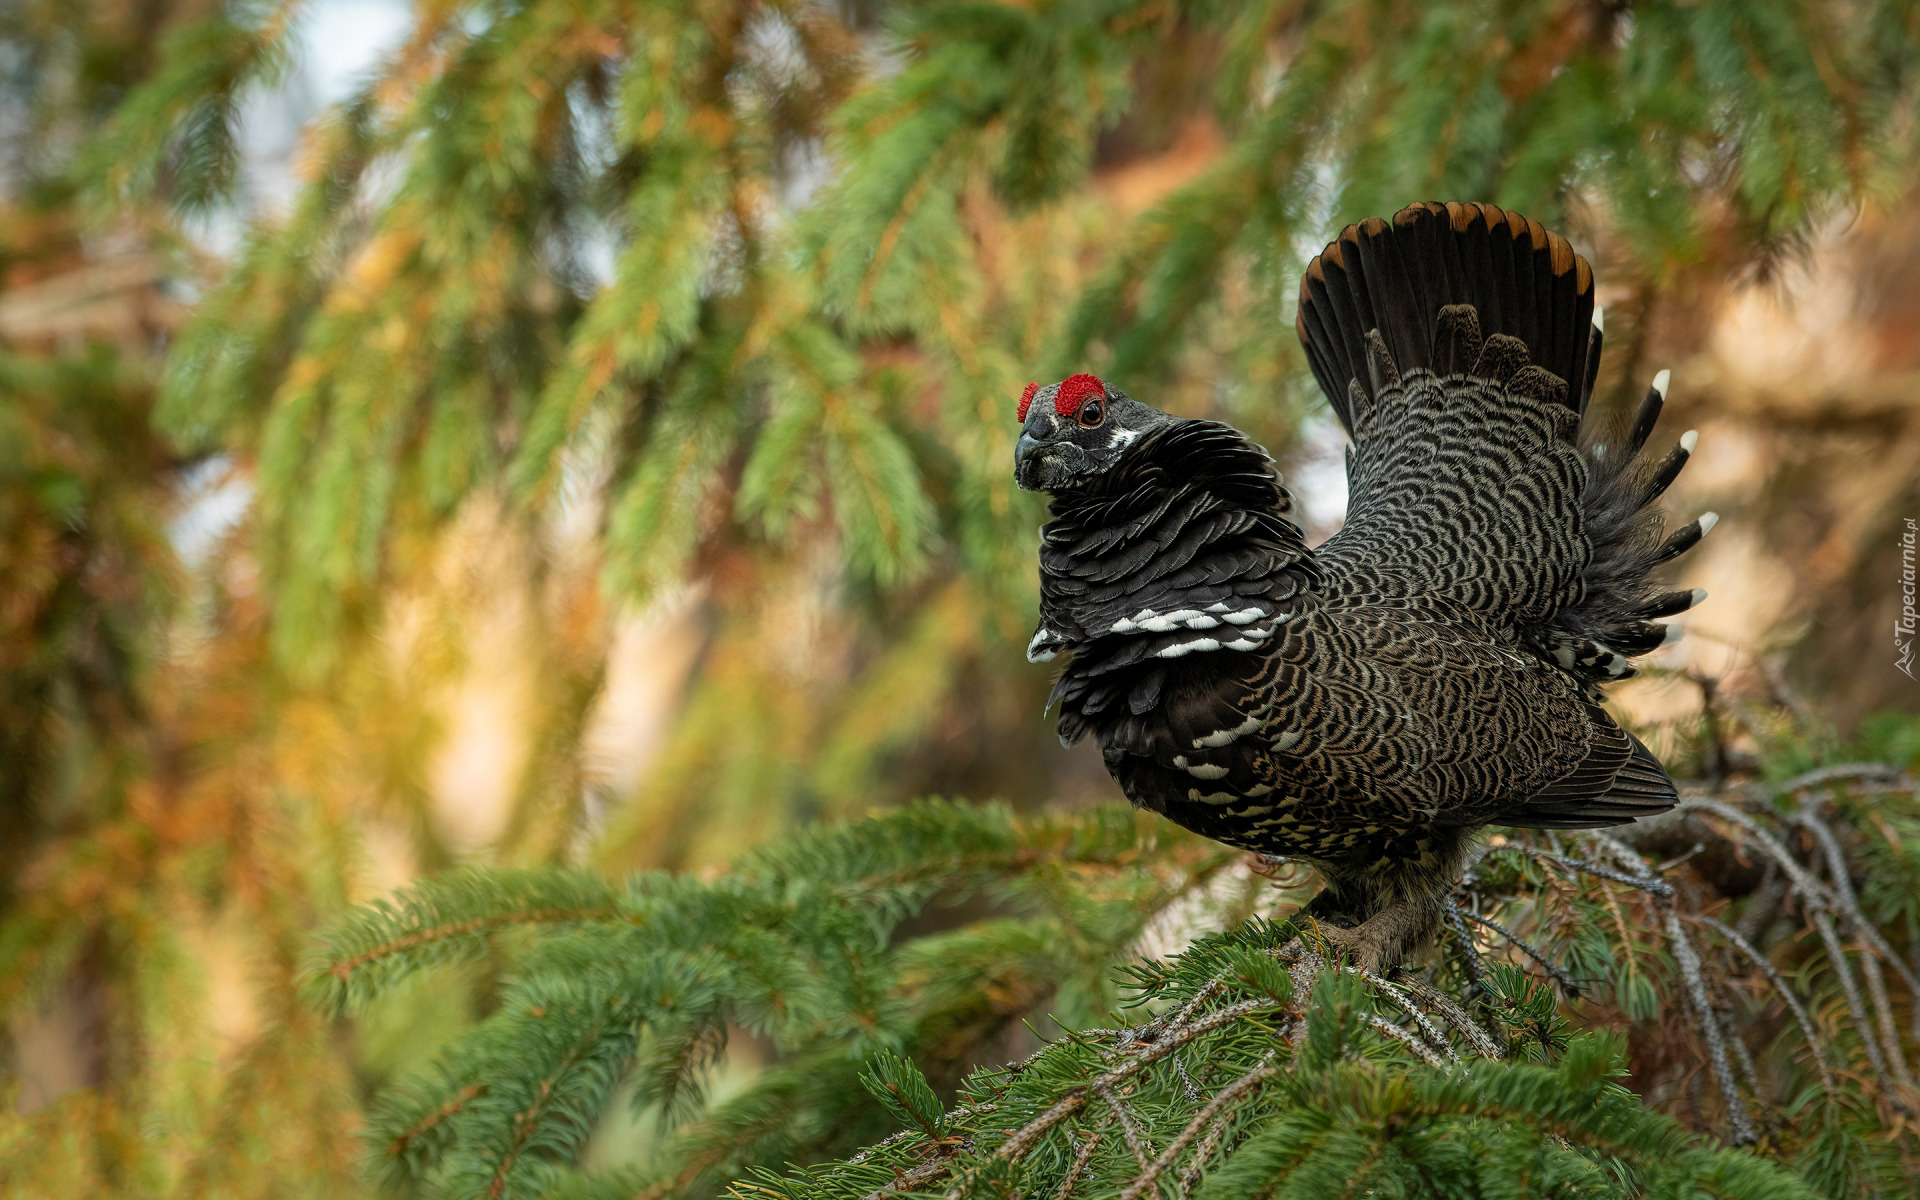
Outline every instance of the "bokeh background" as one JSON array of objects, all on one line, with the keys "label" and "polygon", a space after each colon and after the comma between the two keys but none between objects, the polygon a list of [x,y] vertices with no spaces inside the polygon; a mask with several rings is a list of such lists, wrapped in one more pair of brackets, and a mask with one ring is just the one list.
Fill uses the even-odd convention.
[{"label": "bokeh background", "polygon": [[[1291,328],[1298,269],[1345,222],[1425,198],[1495,200],[1561,227],[1595,264],[1608,335],[1600,404],[1615,414],[1663,367],[1674,373],[1663,437],[1702,434],[1669,506],[1722,519],[1675,580],[1713,595],[1616,705],[1685,776],[1719,778],[1764,768],[1780,737],[1913,757],[1920,686],[1896,669],[1903,531],[1920,513],[1920,17],[1906,2],[992,3],[318,0],[12,0],[0,6],[0,1068],[0,1153],[14,1185],[48,1194],[359,1194],[353,1134],[368,1097],[487,1010],[497,979],[478,968],[344,1024],[321,1019],[297,994],[314,929],[344,908],[456,863],[710,870],[782,829],[932,794],[1071,808],[1118,798],[1091,747],[1059,748],[1040,709],[1051,677],[1023,660],[1035,602],[1036,500],[1011,488],[1012,407],[1024,382],[1091,368],[1170,412],[1232,420],[1275,452],[1314,541],[1338,529],[1345,504],[1341,433],[1311,389]],[[594,1152],[644,1154],[644,1132],[622,1130]]]}]

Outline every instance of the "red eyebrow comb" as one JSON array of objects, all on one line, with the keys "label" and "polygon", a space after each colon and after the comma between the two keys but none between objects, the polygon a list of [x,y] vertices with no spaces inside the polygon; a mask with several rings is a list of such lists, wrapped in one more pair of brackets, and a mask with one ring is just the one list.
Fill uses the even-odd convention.
[{"label": "red eyebrow comb", "polygon": [[[1073,417],[1087,400],[1105,395],[1104,384],[1092,374],[1080,373],[1069,377],[1060,383],[1054,399],[1055,412],[1064,417]],[[1026,386],[1020,399],[1017,412],[1018,420],[1024,424],[1032,402],[1040,387],[1037,382],[1030,382]]]},{"label": "red eyebrow comb", "polygon": [[1105,396],[1104,384],[1092,374],[1080,373],[1069,377],[1061,383],[1054,401],[1056,413],[1064,417],[1073,417],[1087,400]]}]

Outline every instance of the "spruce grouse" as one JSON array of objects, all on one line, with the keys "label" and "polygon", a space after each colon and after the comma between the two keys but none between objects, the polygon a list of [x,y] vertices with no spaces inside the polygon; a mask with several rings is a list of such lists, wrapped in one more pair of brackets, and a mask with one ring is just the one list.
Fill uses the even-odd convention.
[{"label": "spruce grouse", "polygon": [[1693,432],[1656,464],[1640,454],[1663,404],[1667,374],[1657,377],[1631,425],[1605,441],[1584,421],[1602,342],[1589,263],[1537,222],[1489,205],[1423,203],[1348,227],[1312,261],[1301,283],[1296,327],[1314,375],[1348,433],[1349,512],[1343,529],[1315,549],[1305,544],[1268,454],[1226,424],[1172,417],[1085,373],[1022,395],[1016,482],[1053,495],[1040,541],[1041,612],[1029,659],[1072,655],[1053,689],[1063,743],[1094,735],[1109,770],[1132,802],[1228,845],[1312,862],[1326,883],[1307,909],[1331,939],[1373,970],[1398,964],[1434,934],[1476,836],[1486,825],[1570,829],[1618,825],[1671,808],[1677,793],[1659,760],[1599,706],[1601,685],[1635,674],[1629,660],[1672,640],[1678,629],[1658,622],[1703,600],[1703,591],[1660,591],[1650,575],[1712,528],[1713,513],[1664,536],[1653,505],[1690,456]]}]

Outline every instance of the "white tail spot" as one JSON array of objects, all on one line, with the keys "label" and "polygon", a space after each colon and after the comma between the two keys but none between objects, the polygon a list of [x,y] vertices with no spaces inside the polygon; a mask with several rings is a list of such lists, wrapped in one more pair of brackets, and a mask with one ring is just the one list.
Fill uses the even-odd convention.
[{"label": "white tail spot", "polygon": [[1656,374],[1652,383],[1653,390],[1657,392],[1664,403],[1669,389],[1671,375],[1670,370],[1663,369]]},{"label": "white tail spot", "polygon": [[1718,513],[1709,511],[1701,515],[1698,519],[1698,523],[1703,536],[1712,530],[1719,520]]},{"label": "white tail spot", "polygon": [[1698,439],[1698,430],[1687,430],[1678,441],[1682,450],[1690,455],[1694,452]]}]

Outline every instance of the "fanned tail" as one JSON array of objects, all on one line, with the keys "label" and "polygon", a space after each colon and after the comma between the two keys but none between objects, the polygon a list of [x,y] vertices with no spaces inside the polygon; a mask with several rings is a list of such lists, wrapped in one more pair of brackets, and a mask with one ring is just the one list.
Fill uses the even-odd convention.
[{"label": "fanned tail", "polygon": [[1616,441],[1589,434],[1585,450],[1589,466],[1588,484],[1582,498],[1585,524],[1594,557],[1582,576],[1583,596],[1555,617],[1551,636],[1562,662],[1598,683],[1635,675],[1631,659],[1678,640],[1681,630],[1660,620],[1688,611],[1707,597],[1703,589],[1667,590],[1655,584],[1654,570],[1693,547],[1719,520],[1711,511],[1668,533],[1656,503],[1688,462],[1698,435],[1689,429],[1667,453],[1656,460],[1643,452],[1664,405],[1670,374],[1664,370],[1655,377],[1630,425]]},{"label": "fanned tail", "polygon": [[1567,441],[1583,443],[1589,474],[1581,500],[1583,525],[1593,553],[1576,590],[1537,634],[1539,649],[1568,670],[1596,684],[1633,676],[1632,659],[1678,639],[1679,629],[1662,622],[1705,599],[1701,590],[1662,590],[1652,582],[1655,569],[1693,546],[1718,519],[1712,513],[1667,534],[1655,504],[1687,462],[1697,436],[1691,430],[1658,462],[1642,455],[1664,402],[1668,373],[1660,373],[1625,435],[1611,443],[1596,438],[1586,421],[1603,345],[1590,264],[1562,236],[1519,214],[1486,204],[1422,202],[1400,210],[1390,222],[1376,217],[1349,226],[1312,261],[1302,279],[1295,326],[1317,380],[1349,434],[1362,439],[1376,398],[1400,371],[1425,368],[1440,376],[1460,374],[1501,382],[1507,389],[1571,410],[1561,429]]},{"label": "fanned tail", "polygon": [[1586,412],[1598,366],[1601,336],[1594,320],[1592,267],[1562,236],[1523,216],[1487,204],[1426,202],[1405,207],[1390,222],[1376,217],[1349,226],[1311,263],[1302,280],[1295,326],[1317,380],[1350,435],[1380,387],[1368,336],[1377,329],[1386,354],[1401,371],[1424,367],[1441,376],[1458,373],[1502,380],[1512,389],[1564,404],[1578,416]]}]

